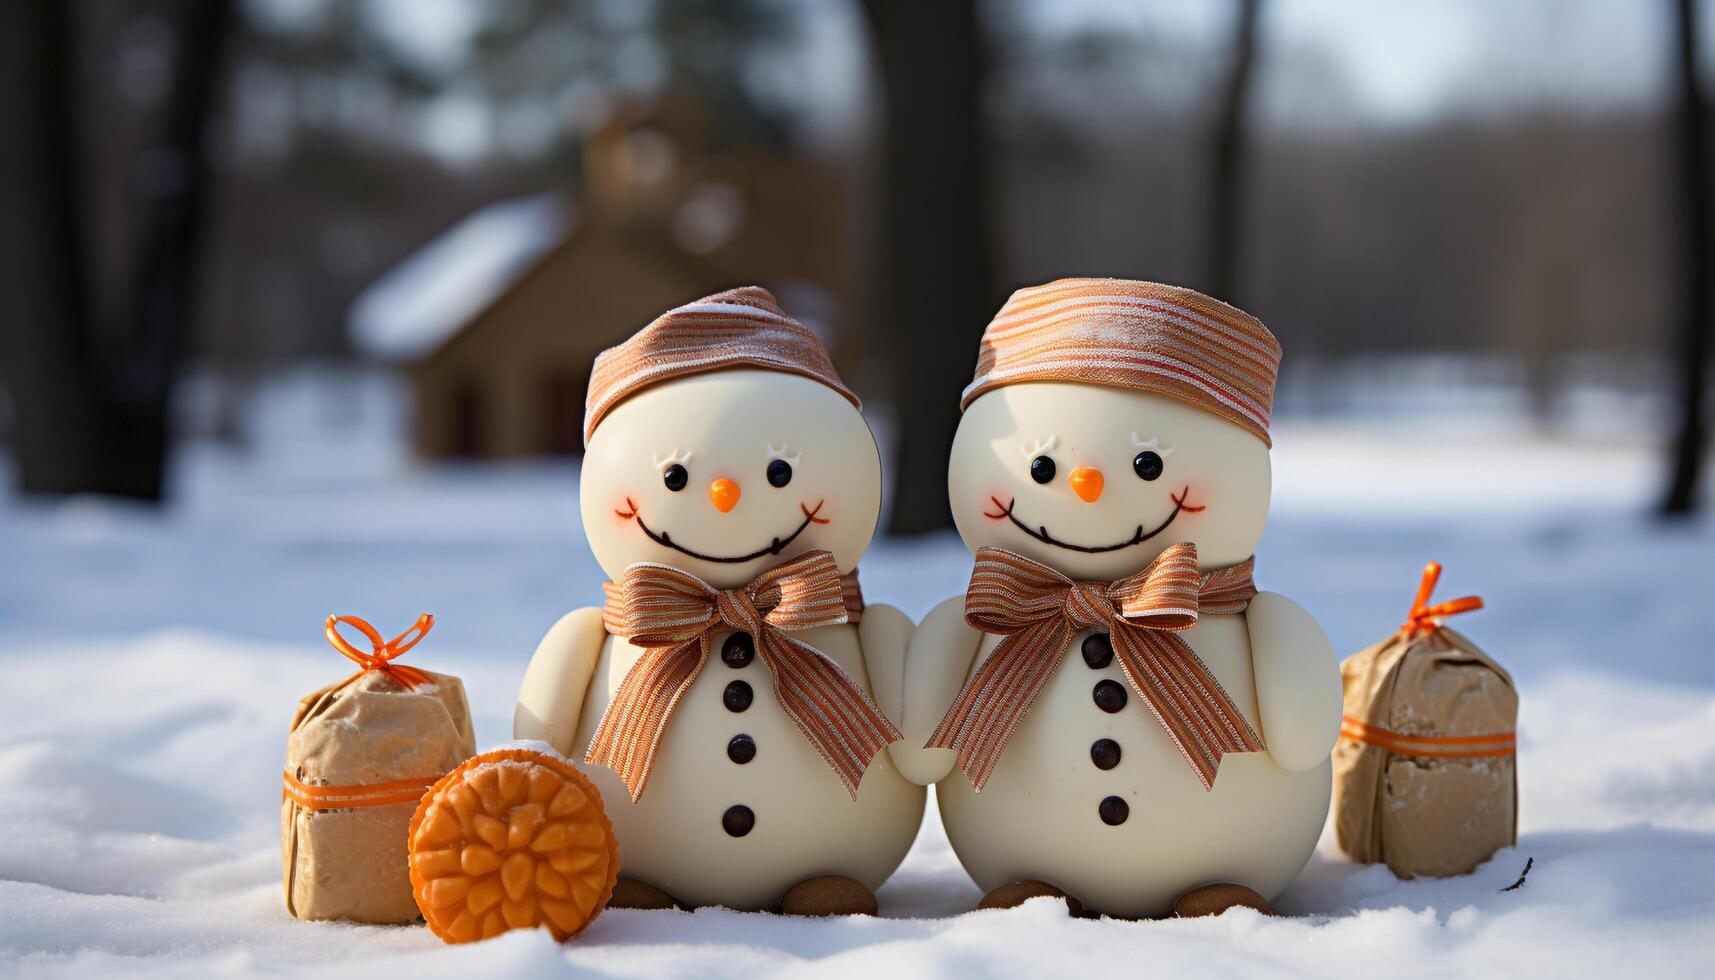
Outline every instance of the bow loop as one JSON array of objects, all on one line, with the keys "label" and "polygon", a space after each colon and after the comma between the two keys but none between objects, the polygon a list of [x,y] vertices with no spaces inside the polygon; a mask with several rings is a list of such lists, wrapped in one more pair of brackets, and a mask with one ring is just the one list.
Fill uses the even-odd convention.
[{"label": "bow loop", "polygon": [[699,578],[669,566],[653,563],[637,563],[626,568],[618,582],[608,582],[603,586],[607,601],[604,611],[604,623],[611,634],[627,637],[636,646],[651,647],[672,646],[695,638],[718,621],[717,602],[719,593]]},{"label": "bow loop", "polygon": [[1053,569],[1023,556],[997,549],[982,549],[977,554],[966,598],[966,620],[975,629],[997,635],[1009,635],[1020,632],[1038,622],[1059,618],[1065,614],[1066,591],[1075,585],[1073,580]]},{"label": "bow loop", "polygon": [[813,551],[762,574],[746,591],[754,608],[774,627],[791,631],[845,623],[848,619],[840,572],[832,554],[825,551]]},{"label": "bow loop", "polygon": [[[427,673],[415,667],[391,662],[417,644],[432,627],[435,618],[431,615],[422,614],[412,626],[391,640],[384,640],[380,633],[367,621],[355,616],[329,616],[325,623],[324,634],[329,643],[340,653],[360,666],[360,673],[377,670],[409,690],[433,681]],[[338,632],[341,624],[354,628],[368,641],[372,649],[369,653],[359,650]]]},{"label": "bow loop", "polygon": [[1107,591],[1120,617],[1129,622],[1148,629],[1180,631],[1195,627],[1199,617],[1202,576],[1198,569],[1196,546],[1189,542],[1174,544],[1165,550],[1140,572],[1112,584]]}]

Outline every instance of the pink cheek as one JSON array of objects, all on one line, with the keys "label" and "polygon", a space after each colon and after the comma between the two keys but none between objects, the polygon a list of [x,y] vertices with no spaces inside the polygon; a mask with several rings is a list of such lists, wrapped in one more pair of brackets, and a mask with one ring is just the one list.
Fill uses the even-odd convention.
[{"label": "pink cheek", "polygon": [[636,517],[638,512],[634,497],[627,495],[613,508],[614,521],[619,524],[629,523]]}]

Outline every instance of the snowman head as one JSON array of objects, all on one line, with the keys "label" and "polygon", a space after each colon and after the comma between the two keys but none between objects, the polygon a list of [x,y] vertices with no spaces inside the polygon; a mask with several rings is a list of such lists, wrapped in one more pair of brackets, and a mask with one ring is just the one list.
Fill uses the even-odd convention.
[{"label": "snowman head", "polygon": [[1252,554],[1264,528],[1270,489],[1269,447],[1246,430],[1166,396],[1114,387],[1064,382],[1013,384],[982,395],[964,412],[949,463],[949,495],[957,526],[968,548],[998,547],[1040,561],[1078,580],[1113,580],[1138,571],[1171,544],[1194,541],[1204,568],[1236,564]]},{"label": "snowman head", "polygon": [[824,349],[809,331],[783,313],[766,290],[748,287],[712,295],[668,312],[623,344],[602,354],[596,361],[586,412],[586,448],[581,478],[581,512],[586,535],[603,571],[616,580],[628,565],[646,561],[680,568],[721,589],[742,586],[767,569],[813,550],[829,550],[842,570],[854,568],[877,527],[880,497],[880,454],[852,394],[839,379]]},{"label": "snowman head", "polygon": [[1126,280],[1066,280],[1017,292],[989,326],[949,462],[949,495],[955,521],[968,548],[1003,548],[1047,564],[1078,580],[1113,580],[1138,571],[1173,543],[1194,542],[1202,568],[1234,565],[1253,554],[1266,521],[1271,479],[1267,422],[1280,347],[1259,321],[1190,290]]},{"label": "snowman head", "polygon": [[615,579],[633,562],[655,562],[683,569],[719,588],[741,587],[766,569],[812,550],[828,550],[842,570],[854,568],[874,533],[879,513],[881,463],[871,432],[851,402],[816,380],[775,371],[741,369],[689,376],[654,386],[622,402],[608,414],[587,444],[581,479],[581,508],[585,532],[602,570]]}]

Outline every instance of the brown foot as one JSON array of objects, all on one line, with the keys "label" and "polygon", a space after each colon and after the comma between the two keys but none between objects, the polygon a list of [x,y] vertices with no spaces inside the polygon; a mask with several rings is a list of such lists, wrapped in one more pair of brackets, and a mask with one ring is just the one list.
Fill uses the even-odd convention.
[{"label": "brown foot", "polygon": [[1218,883],[1195,888],[1178,899],[1174,906],[1174,915],[1183,918],[1218,915],[1231,908],[1238,907],[1252,908],[1263,915],[1273,915],[1272,910],[1267,900],[1250,888],[1233,883]]},{"label": "brown foot", "polygon": [[647,909],[651,910],[670,909],[688,910],[687,906],[660,889],[638,880],[620,877],[615,885],[612,897],[608,904],[608,908]]},{"label": "brown foot", "polygon": [[854,879],[838,875],[827,875],[810,879],[795,886],[786,893],[781,904],[782,914],[790,915],[820,917],[851,915],[875,915],[878,909],[877,900],[871,891]]},{"label": "brown foot", "polygon": [[978,905],[978,909],[1002,909],[1015,907],[1030,899],[1044,896],[1063,899],[1067,906],[1069,915],[1076,917],[1083,913],[1082,903],[1051,884],[1037,880],[1024,880],[1003,885],[989,892]]}]

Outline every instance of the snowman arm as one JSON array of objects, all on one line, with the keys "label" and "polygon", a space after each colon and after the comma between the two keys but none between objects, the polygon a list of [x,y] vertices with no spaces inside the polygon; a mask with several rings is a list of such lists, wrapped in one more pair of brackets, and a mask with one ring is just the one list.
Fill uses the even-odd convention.
[{"label": "snowman arm", "polygon": [[1251,644],[1257,705],[1264,741],[1275,762],[1287,771],[1305,771],[1329,756],[1339,734],[1343,692],[1338,660],[1328,637],[1308,612],[1285,596],[1263,591],[1253,598],[1245,615]]},{"label": "snowman arm", "polygon": [[950,774],[956,760],[953,750],[924,748],[958,694],[975,660],[983,635],[965,623],[963,594],[945,600],[928,614],[912,636],[906,653],[903,688],[904,704],[900,725],[904,738],[890,746],[895,765],[906,778],[920,785],[931,785]]},{"label": "snowman arm", "polygon": [[587,606],[567,614],[554,624],[540,642],[526,670],[520,689],[514,716],[513,738],[548,741],[558,752],[571,756],[580,720],[581,708],[606,636],[601,609]]},{"label": "snowman arm", "polygon": [[906,649],[915,628],[910,618],[892,605],[866,605],[858,625],[859,640],[874,700],[888,718],[897,722],[902,715]]}]

